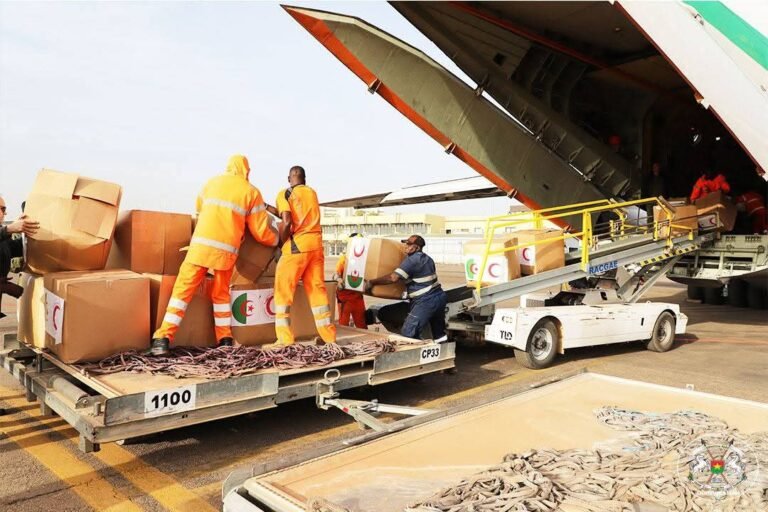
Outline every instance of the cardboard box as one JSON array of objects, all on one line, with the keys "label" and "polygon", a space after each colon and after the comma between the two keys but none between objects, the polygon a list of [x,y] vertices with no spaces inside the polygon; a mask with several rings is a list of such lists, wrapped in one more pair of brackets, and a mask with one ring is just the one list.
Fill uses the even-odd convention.
[{"label": "cardboard box", "polygon": [[[672,225],[671,227],[673,236],[684,236],[689,234],[690,230],[685,228],[692,228],[695,233],[698,229],[698,216],[697,207],[693,205],[674,206],[674,215],[670,220],[665,210],[658,206],[654,206],[654,219],[656,223],[669,221]],[[659,229],[659,236],[663,238],[668,236],[670,225],[665,225]]]},{"label": "cardboard box", "polygon": [[150,339],[149,324],[149,279],[129,271],[111,271],[50,273],[44,276],[46,300],[46,346],[56,354],[60,360],[66,363],[97,361],[126,350],[142,350],[148,348]]},{"label": "cardboard box", "polygon": [[190,215],[138,210],[130,210],[119,215],[115,232],[113,245],[108,262],[108,268],[124,268],[139,273],[149,273],[171,275],[177,274],[185,256],[180,250],[190,244],[192,232],[192,224]]},{"label": "cardboard box", "polygon": [[45,348],[45,289],[43,277],[38,275],[25,272],[21,274],[19,284],[24,288],[24,292],[17,302],[17,339],[36,348]]},{"label": "cardboard box", "polygon": [[244,238],[239,250],[237,259],[233,270],[233,274],[231,282],[234,285],[254,283],[263,275],[269,272],[274,276],[275,260],[276,256],[279,256],[279,248],[265,246],[257,242],[246,228]]},{"label": "cardboard box", "polygon": [[[197,346],[201,347],[214,346],[217,341],[215,334],[211,295],[212,278],[206,278],[197,289],[186,311],[173,342],[173,346]],[[149,295],[150,337],[162,324],[177,276],[171,275],[147,274],[142,274],[149,279]]]},{"label": "cardboard box", "polygon": [[[345,289],[363,292],[364,280],[377,278],[392,273],[400,265],[405,258],[404,245],[398,241],[380,238],[370,238],[356,237],[348,241],[346,253],[346,265],[344,277]],[[369,294],[378,298],[401,299],[405,290],[405,283],[401,281],[395,284],[374,286]]]},{"label": "cardboard box", "polygon": [[[565,263],[565,249],[563,239],[549,241],[545,240],[562,236],[562,231],[557,229],[531,229],[515,231],[513,235],[517,237],[517,245],[524,245],[517,250],[522,275],[531,275],[554,269],[563,267]],[[535,242],[540,242],[535,245],[529,245]]]},{"label": "cardboard box", "polygon": [[[497,284],[507,282],[520,277],[521,273],[519,259],[516,250],[511,250],[501,254],[489,255],[483,275],[481,279],[483,285]],[[475,287],[478,275],[486,248],[486,239],[466,241],[463,247],[465,276],[468,287]],[[498,238],[493,240],[490,247],[491,250],[499,250],[517,245],[517,238],[512,236]]]},{"label": "cardboard box", "polygon": [[26,204],[26,213],[32,218],[40,222],[40,229],[35,235],[27,238],[26,262],[30,269],[38,274],[66,270],[99,270],[105,267],[109,253],[122,192],[119,185],[66,173],[44,169],[39,172]]},{"label": "cardboard box", "polygon": [[[274,278],[262,278],[256,283],[233,286],[231,292],[232,320],[232,330],[234,339],[244,345],[258,345],[276,342],[274,304]],[[306,340],[318,335],[310,305],[302,283],[298,284],[291,309],[291,323],[297,340]],[[325,283],[331,310],[331,320],[335,320],[335,300],[336,282],[330,281]]]},{"label": "cardboard box", "polygon": [[[698,226],[703,229],[708,229],[717,226],[717,231],[722,232],[729,232],[733,230],[735,226],[737,215],[737,209],[734,203],[721,191],[717,191],[709,194],[695,201],[695,206],[700,217]],[[719,217],[719,227],[717,222]]]}]

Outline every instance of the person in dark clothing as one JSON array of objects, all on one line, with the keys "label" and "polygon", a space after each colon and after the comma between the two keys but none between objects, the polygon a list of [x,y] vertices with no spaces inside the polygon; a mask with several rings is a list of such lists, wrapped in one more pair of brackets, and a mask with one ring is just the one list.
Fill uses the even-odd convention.
[{"label": "person in dark clothing", "polygon": [[[11,265],[11,259],[17,257],[21,257],[23,253],[23,242],[21,238],[14,239],[13,234],[18,233],[33,234],[37,232],[39,224],[27,218],[26,215],[22,215],[19,219],[9,224],[5,224],[5,219],[7,211],[7,207],[4,199],[0,196],[0,319],[6,316],[1,312],[2,295],[6,293],[16,298],[20,297],[23,290],[20,286],[9,281],[8,276]],[[0,407],[0,415],[6,414],[6,410]]]},{"label": "person in dark clothing", "polygon": [[406,290],[410,305],[410,310],[401,330],[401,335],[410,338],[419,339],[424,328],[429,324],[433,340],[438,343],[448,341],[446,331],[445,312],[447,297],[439,282],[437,277],[435,264],[432,258],[423,252],[425,241],[420,235],[413,235],[407,239],[402,241],[406,246],[407,257],[393,273],[366,281],[364,289],[369,290],[372,286],[391,284],[401,280],[406,281]]},{"label": "person in dark clothing", "polygon": [[[39,223],[31,220],[24,214],[15,221],[9,224],[5,224],[5,219],[7,211],[7,207],[4,199],[0,196],[0,305],[1,303],[3,294],[8,294],[16,298],[20,297],[23,290],[20,286],[12,282],[8,278],[11,266],[11,259],[21,257],[23,253],[23,243],[21,238],[14,239],[12,235],[16,233],[23,233],[29,235],[36,233],[39,227]],[[0,309],[0,319],[5,316]]]},{"label": "person in dark clothing", "polygon": [[[650,175],[645,180],[643,184],[642,193],[642,198],[661,197],[668,197],[667,185],[662,173],[661,165],[657,162],[653,162]],[[653,203],[646,206],[649,216],[653,216]]]}]

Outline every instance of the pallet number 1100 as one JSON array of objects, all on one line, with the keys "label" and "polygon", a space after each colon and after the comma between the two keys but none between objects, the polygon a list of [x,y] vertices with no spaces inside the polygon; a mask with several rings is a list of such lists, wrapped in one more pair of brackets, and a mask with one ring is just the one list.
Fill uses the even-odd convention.
[{"label": "pallet number 1100", "polygon": [[145,392],[144,414],[148,417],[163,415],[194,409],[196,398],[196,385],[192,385],[171,389]]}]

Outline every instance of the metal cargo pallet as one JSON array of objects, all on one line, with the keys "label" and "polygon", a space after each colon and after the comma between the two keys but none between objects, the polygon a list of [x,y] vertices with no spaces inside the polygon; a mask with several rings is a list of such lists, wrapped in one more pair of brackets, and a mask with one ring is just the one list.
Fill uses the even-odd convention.
[{"label": "metal cargo pallet", "polygon": [[[14,355],[21,346],[14,334],[5,335],[0,352],[0,364],[24,385],[28,402],[39,401],[42,415],[58,414],[80,433],[79,447],[84,452],[98,451],[100,443],[119,441],[271,408],[287,402],[327,394],[329,382],[335,392],[362,386],[382,384],[454,368],[455,343],[436,344],[428,342],[399,346],[396,351],[372,356],[340,360],[330,365],[293,370],[265,370],[242,376],[220,379],[178,378],[162,375],[139,374],[124,372],[100,376],[87,375],[73,366],[61,362],[54,355],[34,349],[25,349],[26,357],[17,359]],[[374,402],[359,410],[384,412],[385,406]],[[344,327],[339,330],[351,337],[359,335],[364,331]],[[345,342],[343,333],[339,338],[340,343]]]}]

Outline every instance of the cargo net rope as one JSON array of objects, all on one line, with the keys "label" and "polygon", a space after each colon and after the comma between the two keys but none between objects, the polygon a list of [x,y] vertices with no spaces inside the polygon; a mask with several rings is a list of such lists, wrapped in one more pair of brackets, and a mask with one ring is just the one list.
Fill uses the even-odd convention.
[{"label": "cargo net rope", "polygon": [[[476,275],[484,277],[490,256],[558,241],[572,239],[579,240],[581,249],[581,269],[585,271],[589,268],[590,252],[597,248],[599,243],[608,240],[620,240],[633,235],[652,235],[653,240],[666,240],[668,248],[673,246],[673,239],[684,235],[693,240],[697,230],[682,222],[694,220],[698,217],[682,218],[674,218],[674,208],[661,198],[648,198],[624,202],[615,202],[608,200],[602,200],[537,210],[513,213],[487,218],[485,230],[485,246],[481,265]],[[492,248],[494,241],[498,241],[497,236],[514,235],[515,229],[542,229],[548,226],[560,226],[564,230],[562,235],[542,238],[531,242],[518,244],[497,249]],[[653,217],[631,218],[627,210],[631,207],[646,207],[648,206],[659,207],[664,217],[657,222]],[[581,231],[574,232],[567,219],[581,216],[582,224]],[[484,284],[482,278],[477,278],[475,288],[478,295]],[[593,222],[593,217],[599,219],[602,213],[614,218],[610,220]],[[719,225],[719,212],[715,211],[716,225]]]},{"label": "cargo net rope", "polygon": [[122,372],[147,373],[159,375],[168,375],[178,378],[198,378],[215,379],[241,376],[268,369],[286,370],[325,366],[343,359],[375,356],[382,353],[394,352],[398,346],[425,343],[407,341],[379,335],[360,336],[354,341],[342,344],[333,343],[320,345],[300,343],[284,346],[269,346],[261,347],[247,346],[210,348],[206,347],[174,347],[168,356],[154,356],[141,351],[126,351],[94,363],[75,365],[79,370],[88,375],[102,375]]},{"label": "cargo net rope", "polygon": [[[595,412],[597,420],[612,429],[628,432],[623,436],[590,450],[578,449],[565,450],[541,449],[506,455],[500,464],[462,480],[453,486],[445,488],[419,503],[406,507],[405,512],[527,511],[600,512],[657,512],[768,511],[768,431],[748,435],[731,428],[720,419],[695,411],[655,414],[604,406]],[[350,512],[323,499],[311,500],[305,509],[316,512]]]}]

